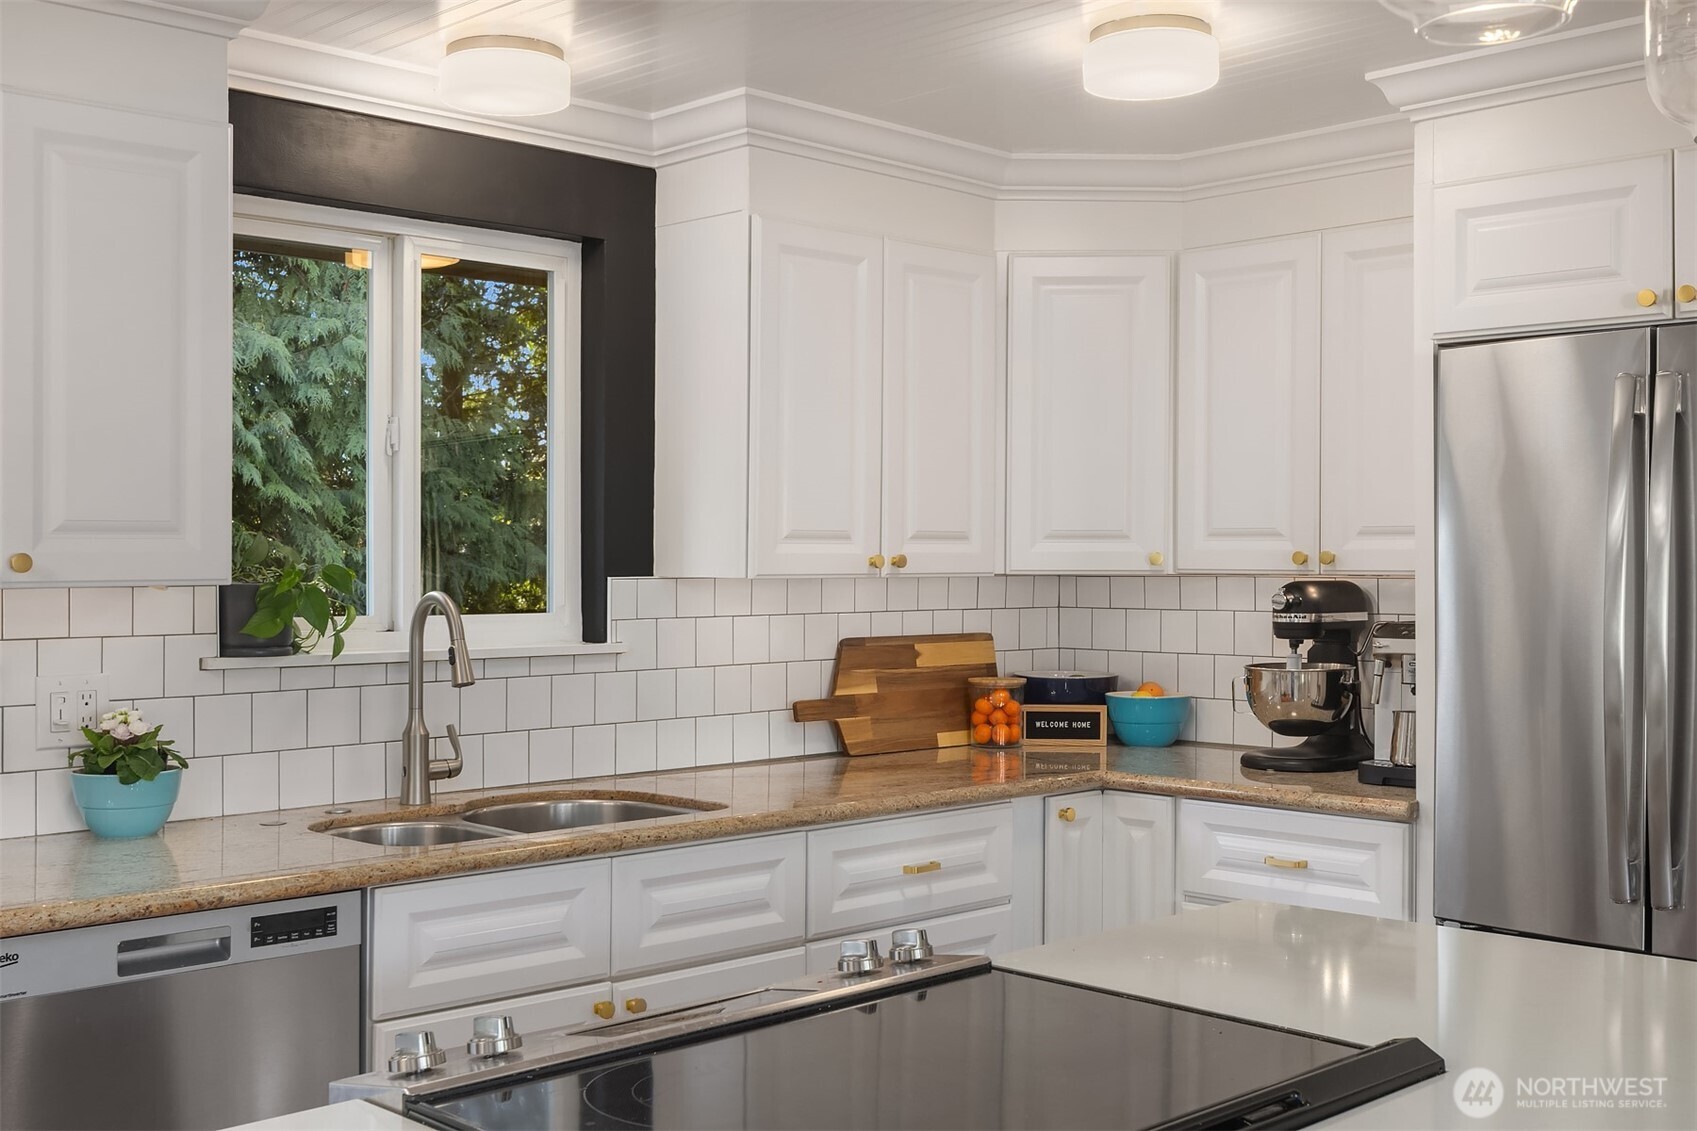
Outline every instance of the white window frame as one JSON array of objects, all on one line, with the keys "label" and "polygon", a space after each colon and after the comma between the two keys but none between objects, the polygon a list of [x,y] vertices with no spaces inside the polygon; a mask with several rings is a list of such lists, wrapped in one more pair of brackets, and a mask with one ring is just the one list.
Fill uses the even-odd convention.
[{"label": "white window frame", "polygon": [[[368,344],[367,460],[367,565],[374,605],[347,632],[347,653],[404,649],[413,608],[422,592],[421,440],[422,388],[419,256],[428,253],[544,271],[549,274],[548,407],[548,609],[547,613],[466,615],[467,642],[474,647],[581,643],[581,247],[577,243],[240,195],[234,206],[234,231],[238,235],[369,250],[372,255]],[[432,618],[426,645],[444,647],[447,639],[440,618]]]}]

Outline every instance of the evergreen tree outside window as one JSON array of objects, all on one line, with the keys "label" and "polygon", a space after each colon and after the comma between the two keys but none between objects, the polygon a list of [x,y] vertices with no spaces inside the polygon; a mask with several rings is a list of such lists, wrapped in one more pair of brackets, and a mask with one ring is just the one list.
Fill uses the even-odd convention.
[{"label": "evergreen tree outside window", "polygon": [[574,642],[581,639],[578,609],[578,247],[566,243],[259,200],[241,200],[238,209],[233,267],[234,516],[236,528],[266,534],[315,564],[344,564],[361,579],[353,647],[365,637],[399,632],[422,591],[447,591],[491,641]]}]

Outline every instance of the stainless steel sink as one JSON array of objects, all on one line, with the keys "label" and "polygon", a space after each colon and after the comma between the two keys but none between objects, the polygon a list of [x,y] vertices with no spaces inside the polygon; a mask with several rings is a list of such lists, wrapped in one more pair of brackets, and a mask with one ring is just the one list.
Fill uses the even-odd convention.
[{"label": "stainless steel sink", "polygon": [[471,809],[461,814],[461,820],[517,833],[530,833],[581,828],[676,815],[698,811],[693,808],[639,801],[616,799],[579,799],[506,803]]},{"label": "stainless steel sink", "polygon": [[424,821],[395,821],[323,830],[331,835],[360,842],[390,847],[421,847],[486,840],[506,835],[500,830],[479,828],[455,821],[428,820]]}]

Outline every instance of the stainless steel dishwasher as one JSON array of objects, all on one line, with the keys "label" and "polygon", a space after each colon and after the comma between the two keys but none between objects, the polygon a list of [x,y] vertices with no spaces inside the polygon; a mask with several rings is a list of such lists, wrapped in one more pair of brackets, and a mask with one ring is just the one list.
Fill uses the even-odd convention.
[{"label": "stainless steel dishwasher", "polygon": [[64,1129],[221,1128],[325,1104],[329,1082],[360,1070],[361,893],[353,892],[0,939],[0,1126],[37,1131]]}]

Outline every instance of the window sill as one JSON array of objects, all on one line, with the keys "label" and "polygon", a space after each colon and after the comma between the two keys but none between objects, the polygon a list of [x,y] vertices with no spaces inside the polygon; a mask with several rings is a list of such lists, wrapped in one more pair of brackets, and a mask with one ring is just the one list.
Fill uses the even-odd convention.
[{"label": "window sill", "polygon": [[[203,657],[200,661],[200,670],[221,670],[328,666],[333,663],[339,666],[396,663],[406,663],[410,657],[407,648],[377,648],[357,650],[351,647],[333,660],[328,652],[271,657]],[[474,641],[469,645],[474,660],[589,655],[618,655],[627,651],[626,645],[616,643],[511,644],[505,645],[480,646]],[[447,660],[446,647],[428,647],[422,652],[425,661]]]}]

